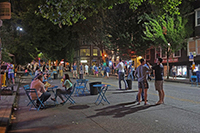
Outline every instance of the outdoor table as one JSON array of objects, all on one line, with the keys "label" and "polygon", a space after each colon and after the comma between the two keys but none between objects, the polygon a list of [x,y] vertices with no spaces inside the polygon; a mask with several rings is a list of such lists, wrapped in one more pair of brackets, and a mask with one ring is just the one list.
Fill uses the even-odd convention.
[{"label": "outdoor table", "polygon": [[46,90],[51,91],[54,93],[54,96],[56,91],[53,90],[58,88],[58,86],[53,86],[55,87],[50,87]]},{"label": "outdoor table", "polygon": [[110,85],[102,84],[95,84],[97,85],[93,85],[93,87],[97,87],[98,92],[98,96],[96,101],[95,102],[96,104],[99,100],[98,106],[102,101],[102,99],[109,104],[110,104],[105,95],[105,94],[107,90]]},{"label": "outdoor table", "polygon": [[17,74],[21,75],[19,76],[24,76],[25,75],[25,71],[17,71]]}]

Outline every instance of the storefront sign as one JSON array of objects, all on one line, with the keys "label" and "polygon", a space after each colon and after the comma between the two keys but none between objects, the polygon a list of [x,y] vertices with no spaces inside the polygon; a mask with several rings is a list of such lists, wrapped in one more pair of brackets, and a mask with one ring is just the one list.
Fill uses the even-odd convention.
[{"label": "storefront sign", "polygon": [[8,2],[0,2],[0,19],[3,19],[1,20],[6,19],[11,19],[11,4]]},{"label": "storefront sign", "polygon": [[[172,58],[168,59],[168,62],[171,63],[178,62],[178,58]],[[167,59],[163,59],[163,62],[161,63],[167,63]],[[155,58],[154,63],[156,63],[157,59],[156,60]]]}]

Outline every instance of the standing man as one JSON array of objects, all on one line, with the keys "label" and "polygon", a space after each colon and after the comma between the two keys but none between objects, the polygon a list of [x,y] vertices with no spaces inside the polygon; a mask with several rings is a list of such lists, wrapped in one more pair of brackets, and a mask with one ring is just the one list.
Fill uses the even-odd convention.
[{"label": "standing man", "polygon": [[118,68],[119,70],[119,89],[121,89],[121,80],[123,80],[125,84],[125,89],[128,89],[128,87],[127,83],[125,79],[125,75],[124,64],[120,58],[119,62],[120,60],[119,64],[115,67],[115,69]]},{"label": "standing man", "polygon": [[159,96],[159,101],[155,104],[160,104],[164,103],[164,96],[165,94],[163,88],[163,75],[164,75],[163,71],[163,67],[162,63],[163,59],[162,58],[158,58],[157,61],[157,65],[152,67],[153,71],[154,69],[155,75],[154,73],[155,77],[155,88],[158,92]]},{"label": "standing man", "polygon": [[174,65],[173,64],[172,68],[173,80],[176,79],[176,69]]},{"label": "standing man", "polygon": [[128,75],[127,79],[130,79],[131,76],[132,81],[134,79],[133,76],[133,67],[130,61],[128,69]]},{"label": "standing man", "polygon": [[85,75],[89,75],[88,71],[88,67],[89,68],[87,64],[85,66]]},{"label": "standing man", "polygon": [[137,67],[137,68],[134,75],[137,77],[138,81],[138,87],[139,89],[137,97],[138,95],[138,105],[139,105],[141,101],[140,100],[141,94],[143,89],[144,93],[144,103],[145,101],[144,105],[148,105],[147,100],[147,91],[149,87],[148,84],[146,77],[147,73],[149,73],[151,71],[151,67],[149,63],[148,62],[146,67],[145,65],[146,62],[143,58],[141,59],[140,60],[141,65]]},{"label": "standing man", "polygon": [[76,63],[74,63],[73,68],[73,78],[78,78],[77,73],[77,67]]},{"label": "standing man", "polygon": [[83,79],[84,69],[84,65],[83,67],[82,63],[80,63],[79,72],[80,76],[78,77],[81,79]]}]

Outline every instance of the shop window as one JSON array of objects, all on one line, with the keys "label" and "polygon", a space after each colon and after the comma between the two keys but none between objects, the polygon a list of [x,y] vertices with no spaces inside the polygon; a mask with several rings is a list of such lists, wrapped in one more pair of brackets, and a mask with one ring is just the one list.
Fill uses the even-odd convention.
[{"label": "shop window", "polygon": [[98,56],[98,50],[97,49],[93,49],[93,56]]},{"label": "shop window", "polygon": [[80,56],[90,56],[90,49],[80,49]]},{"label": "shop window", "polygon": [[200,40],[197,40],[197,47],[198,53],[196,54],[200,55]]},{"label": "shop window", "polygon": [[197,10],[196,13],[196,26],[200,26],[200,10]]},{"label": "shop window", "polygon": [[181,50],[179,50],[174,53],[174,57],[181,57]]},{"label": "shop window", "polygon": [[150,60],[150,50],[146,50],[146,60]]},{"label": "shop window", "polygon": [[188,44],[188,53],[189,51],[188,56],[192,51],[192,53],[196,52],[196,46],[195,41],[190,41]]},{"label": "shop window", "polygon": [[156,48],[155,51],[155,59],[159,58],[160,56],[161,58],[161,48]]}]

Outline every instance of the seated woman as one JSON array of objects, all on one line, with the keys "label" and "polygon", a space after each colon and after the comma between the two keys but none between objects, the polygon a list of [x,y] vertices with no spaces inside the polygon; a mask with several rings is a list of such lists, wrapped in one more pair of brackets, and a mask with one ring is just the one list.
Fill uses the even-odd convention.
[{"label": "seated woman", "polygon": [[[42,80],[42,75],[39,75],[36,77],[35,78],[31,83],[30,89],[31,88],[32,88],[36,89],[38,96],[42,101],[44,103],[51,95],[51,93],[47,92],[46,91],[45,87]],[[32,99],[36,99],[37,98],[36,95],[37,94],[31,93],[30,94],[30,95]],[[39,101],[37,101],[37,106],[39,106]]]},{"label": "seated woman", "polygon": [[59,96],[62,101],[60,104],[63,104],[65,102],[62,97],[61,94],[70,94],[72,89],[73,84],[72,83],[70,79],[68,74],[65,74],[63,77],[63,79],[62,86],[66,88],[64,90],[62,89],[57,89],[56,92],[55,98],[51,98],[51,100],[56,101],[57,96]]}]

